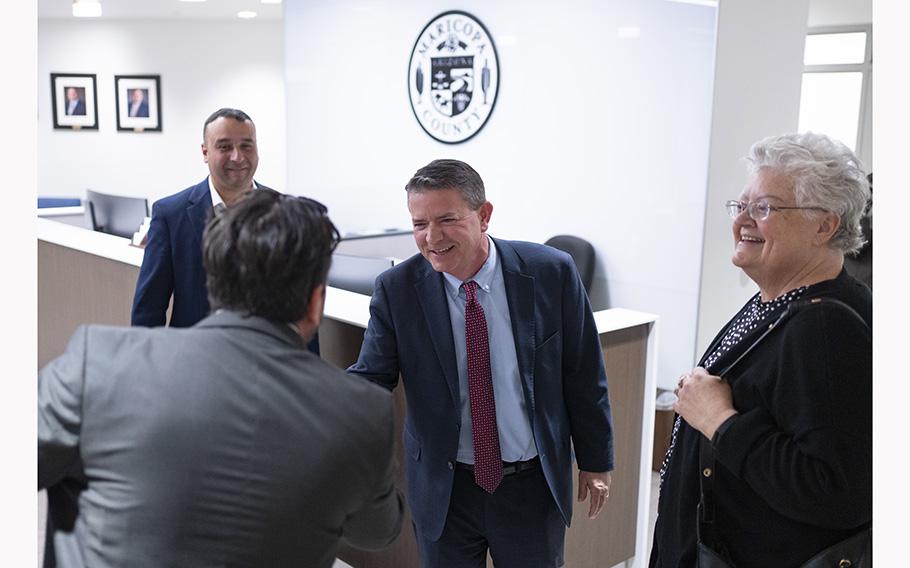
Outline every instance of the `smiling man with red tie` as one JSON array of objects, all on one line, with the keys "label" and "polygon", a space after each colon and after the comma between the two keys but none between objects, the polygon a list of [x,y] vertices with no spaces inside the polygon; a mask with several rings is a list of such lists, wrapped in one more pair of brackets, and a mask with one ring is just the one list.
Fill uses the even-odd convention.
[{"label": "smiling man with red tie", "polygon": [[483,181],[471,165],[455,160],[437,160],[418,170],[405,187],[419,254],[385,272],[377,281],[371,304],[371,315],[359,359],[348,370],[393,389],[401,376],[408,394],[404,436],[408,496],[422,567],[485,567],[488,550],[498,568],[554,567],[562,566],[565,532],[572,515],[572,461],[579,463],[578,501],[590,497],[589,516],[596,517],[608,497],[613,458],[612,423],[605,369],[591,307],[570,256],[540,244],[494,239],[486,234],[493,207],[486,199]]}]

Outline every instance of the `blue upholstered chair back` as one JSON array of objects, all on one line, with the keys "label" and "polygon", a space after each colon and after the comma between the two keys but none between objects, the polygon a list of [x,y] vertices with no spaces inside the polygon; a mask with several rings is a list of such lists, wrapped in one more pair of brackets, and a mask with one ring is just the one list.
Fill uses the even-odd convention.
[{"label": "blue upholstered chair back", "polygon": [[81,199],[77,198],[65,198],[37,197],[37,206],[39,209],[44,208],[71,207],[77,207],[82,205]]}]

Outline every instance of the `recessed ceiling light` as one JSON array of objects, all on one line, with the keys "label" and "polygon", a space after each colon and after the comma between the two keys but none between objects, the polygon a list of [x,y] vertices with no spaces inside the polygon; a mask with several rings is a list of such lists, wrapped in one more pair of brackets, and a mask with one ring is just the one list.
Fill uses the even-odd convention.
[{"label": "recessed ceiling light", "polygon": [[262,4],[281,4],[282,0],[260,0]]},{"label": "recessed ceiling light", "polygon": [[252,11],[240,11],[237,13],[237,17],[243,19],[249,19],[257,17],[257,13]]},{"label": "recessed ceiling light", "polygon": [[74,0],[72,6],[72,13],[74,17],[86,18],[89,17],[100,17],[102,14],[102,8],[99,0]]},{"label": "recessed ceiling light", "polygon": [[718,0],[668,0],[668,1],[693,5],[716,8],[718,5]]},{"label": "recessed ceiling light", "polygon": [[638,39],[641,34],[641,29],[637,26],[626,26],[617,28],[617,37],[620,39]]}]

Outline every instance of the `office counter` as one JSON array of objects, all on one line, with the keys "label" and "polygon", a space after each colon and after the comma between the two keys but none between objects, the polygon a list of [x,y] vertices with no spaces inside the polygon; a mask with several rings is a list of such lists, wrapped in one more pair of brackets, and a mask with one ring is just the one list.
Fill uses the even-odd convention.
[{"label": "office counter", "polygon": [[37,211],[38,218],[46,218],[57,222],[92,230],[92,222],[90,216],[84,206],[79,206],[49,207],[39,208]]},{"label": "office counter", "polygon": [[[657,316],[623,309],[610,309],[594,313],[607,370],[614,423],[615,468],[609,499],[598,520],[587,519],[587,503],[576,504],[572,524],[566,535],[566,567],[607,567],[624,563],[629,566],[644,566],[647,562],[650,473],[653,432],[657,326]],[[143,251],[130,245],[127,239],[91,231],[45,219],[38,219],[38,368],[61,353],[78,325],[88,323],[129,325],[131,303]],[[344,368],[356,360],[369,317],[369,296],[329,287],[326,297],[325,316],[319,332],[322,357]],[[416,551],[409,517],[397,542],[387,551],[372,553],[343,548],[338,557],[356,568],[405,568],[417,566]],[[398,388],[395,395],[400,487],[404,488],[404,466],[400,437],[405,409],[406,390]]]},{"label": "office counter", "polygon": [[118,325],[129,325],[132,299],[139,268],[142,262],[143,250],[132,246],[128,239],[89,230],[39,217],[37,221],[38,248],[38,364],[39,368],[61,353],[78,325],[85,323],[96,323]]}]

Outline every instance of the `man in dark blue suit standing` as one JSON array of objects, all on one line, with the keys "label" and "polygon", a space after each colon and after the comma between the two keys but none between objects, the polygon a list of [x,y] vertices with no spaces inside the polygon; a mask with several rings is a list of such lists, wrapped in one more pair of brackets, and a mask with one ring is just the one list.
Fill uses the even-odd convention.
[{"label": "man in dark blue suit standing", "polygon": [[147,89],[136,88],[134,89],[128,89],[129,97],[128,117],[141,117],[145,118],[149,117],[149,111],[148,102],[146,101]]},{"label": "man in dark blue suit standing", "polygon": [[437,160],[417,171],[406,187],[415,238],[420,253],[379,276],[370,305],[371,316],[358,361],[347,370],[394,389],[400,376],[406,387],[407,411],[404,430],[408,496],[422,568],[461,567],[483,568],[488,550],[497,568],[557,567],[563,565],[564,532],[572,517],[572,450],[579,466],[578,501],[590,496],[589,517],[596,517],[608,496],[613,466],[612,420],[603,357],[591,308],[573,262],[567,254],[539,244],[493,239],[486,234],[493,207],[486,199],[482,179],[468,164],[455,160]]},{"label": "man in dark blue suit standing", "polygon": [[[156,326],[191,327],[209,314],[209,304],[202,260],[202,232],[214,208],[228,206],[256,186],[253,178],[259,162],[255,125],[247,114],[237,109],[223,108],[210,115],[204,123],[202,154],[211,174],[203,181],[178,193],[161,199],[154,204],[143,261],[140,270],[133,302],[131,321],[134,326]],[[170,321],[166,322],[167,306],[173,294],[173,303]]]},{"label": "man in dark blue suit standing", "polygon": [[84,99],[84,89],[80,89],[75,87],[68,87],[66,90],[67,103],[65,109],[65,114],[75,116],[86,116],[86,109]]}]

